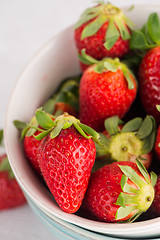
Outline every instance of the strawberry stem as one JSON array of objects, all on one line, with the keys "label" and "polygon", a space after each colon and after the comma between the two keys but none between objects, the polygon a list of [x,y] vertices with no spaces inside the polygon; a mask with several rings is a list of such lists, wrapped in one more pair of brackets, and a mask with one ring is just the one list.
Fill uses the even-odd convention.
[{"label": "strawberry stem", "polygon": [[[141,162],[137,159],[136,162],[137,166],[139,170],[142,175],[139,175],[132,167],[123,165],[119,165],[120,168],[124,175],[122,175],[121,182],[121,187],[123,192],[120,193],[117,199],[116,204],[120,206],[116,213],[116,217],[115,215],[116,220],[119,220],[124,218],[130,215],[131,213],[131,217],[128,221],[132,221],[136,219],[139,215],[147,210],[151,205],[154,199],[154,185],[155,187],[157,177],[155,173],[152,173],[150,178],[147,171]],[[135,185],[129,183],[128,180],[129,178]]]},{"label": "strawberry stem", "polygon": [[83,24],[88,22],[84,28],[83,28],[81,36],[81,40],[83,40],[88,37],[92,36],[97,33],[104,23],[107,22],[109,23],[106,32],[104,46],[109,51],[118,39],[121,36],[123,40],[127,40],[130,38],[130,34],[128,28],[132,29],[133,25],[132,21],[126,17],[122,10],[120,8],[116,7],[109,3],[105,3],[104,1],[97,1],[98,5],[91,8],[86,9],[78,21],[75,25],[75,29],[76,29],[83,25]]},{"label": "strawberry stem", "polygon": [[42,128],[41,131],[41,133],[35,136],[34,137],[39,140],[40,140],[49,134],[50,134],[50,137],[53,138],[57,137],[60,133],[62,129],[66,129],[71,127],[73,125],[81,135],[88,139],[92,138],[93,140],[99,144],[101,144],[99,139],[99,135],[95,130],[84,124],[80,123],[79,119],[77,119],[67,113],[62,114],[55,118],[55,117],[45,112],[40,109],[37,109],[35,114],[37,122]]}]

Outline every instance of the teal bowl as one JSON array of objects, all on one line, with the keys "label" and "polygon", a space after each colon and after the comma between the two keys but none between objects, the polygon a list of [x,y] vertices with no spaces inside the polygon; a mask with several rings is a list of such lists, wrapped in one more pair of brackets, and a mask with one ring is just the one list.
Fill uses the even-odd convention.
[{"label": "teal bowl", "polygon": [[[83,228],[77,226],[73,224],[71,224],[56,217],[55,216],[51,218],[39,208],[35,205],[33,201],[32,202],[26,194],[26,196],[27,200],[31,208],[36,215],[49,229],[57,239],[72,240],[74,239],[79,240],[117,240],[120,238],[116,238],[111,236],[104,236],[101,234],[96,233],[92,231],[89,231]],[[123,240],[122,237],[121,240]]]}]

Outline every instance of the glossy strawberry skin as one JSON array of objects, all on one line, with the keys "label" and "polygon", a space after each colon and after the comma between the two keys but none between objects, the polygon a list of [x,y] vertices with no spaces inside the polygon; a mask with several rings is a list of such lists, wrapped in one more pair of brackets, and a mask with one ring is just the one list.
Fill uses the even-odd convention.
[{"label": "glossy strawberry skin", "polygon": [[159,72],[160,66],[160,47],[156,47],[148,51],[142,60],[141,64],[140,64],[138,76],[139,78],[139,89],[141,101],[146,113],[152,115],[156,120],[158,124],[160,121],[160,114],[156,108],[156,104],[160,104],[160,93],[159,95],[160,89],[160,70]]},{"label": "glossy strawberry skin", "polygon": [[53,115],[56,114],[57,111],[61,111],[63,113],[67,112],[69,114],[73,116],[77,117],[78,114],[74,108],[67,103],[63,102],[57,102],[55,106],[55,109]]},{"label": "glossy strawberry skin", "polygon": [[41,149],[39,155],[41,172],[50,190],[58,204],[63,211],[71,213],[76,212],[79,208],[81,204],[85,194],[91,172],[95,159],[96,152],[95,145],[92,139],[87,139],[78,133],[76,129],[73,126],[69,128],[61,131],[61,132],[56,138],[52,139],[49,136],[42,141],[41,145]]},{"label": "glossy strawberry skin", "polygon": [[156,155],[157,160],[160,161],[160,127],[159,125],[157,132],[156,139],[155,143],[154,148]]},{"label": "glossy strawberry skin", "polygon": [[[1,171],[0,174],[0,210],[3,210],[12,208],[20,206],[26,203],[26,200],[23,193],[16,180],[15,177],[11,178],[10,177],[8,172],[6,171]],[[0,156],[0,165],[3,161],[3,160],[8,156],[5,154]]]},{"label": "glossy strawberry skin", "polygon": [[[122,191],[121,186],[121,179],[123,174],[120,169],[118,165],[126,165],[131,167],[140,175],[139,171],[135,163],[129,162],[114,162],[114,163],[107,165],[106,165],[95,172],[91,175],[88,187],[83,204],[84,208],[85,208],[98,218],[100,221],[111,222],[125,221],[131,217],[132,213],[125,218],[123,219],[117,220],[115,219],[115,215],[119,207],[116,203],[117,199],[119,195]],[[130,180],[128,180],[132,186],[133,186],[133,182],[132,184]]]},{"label": "glossy strawberry skin", "polygon": [[157,216],[160,216],[160,175],[158,175],[157,180],[157,182],[154,188],[155,188],[155,197],[150,209],[149,210],[150,214],[153,214]]},{"label": "glossy strawberry skin", "polygon": [[[75,42],[79,53],[81,53],[81,50],[85,48],[86,49],[86,53],[96,59],[99,60],[103,59],[105,57],[113,57],[111,58],[117,57],[121,57],[126,54],[129,50],[129,40],[123,40],[120,36],[114,45],[110,50],[108,50],[104,47],[105,37],[108,26],[108,21],[104,23],[100,29],[99,28],[98,32],[93,35],[82,40],[81,39],[82,32],[85,27],[91,22],[95,19],[92,20],[85,23],[81,26],[75,30],[74,35]],[[82,63],[81,62],[81,68],[83,72],[88,66]],[[128,31],[130,31],[129,28]]]},{"label": "glossy strawberry skin", "polygon": [[97,131],[102,131],[104,128],[104,120],[109,117],[116,115],[122,118],[126,113],[128,111],[136,96],[137,91],[136,80],[132,77],[134,85],[134,88],[130,90],[128,87],[127,82],[121,70],[120,69],[115,72],[105,71],[100,74],[94,71],[94,65],[90,67],[83,73],[80,84],[80,119],[84,124],[88,125],[93,128]]},{"label": "glossy strawberry skin", "polygon": [[[38,158],[38,150],[41,140],[37,140],[33,135],[31,136],[29,136],[25,135],[23,144],[24,146],[25,155],[26,155],[33,168],[35,169],[38,174],[41,174],[41,170],[40,170]],[[33,134],[37,135],[41,132],[37,131]]]}]

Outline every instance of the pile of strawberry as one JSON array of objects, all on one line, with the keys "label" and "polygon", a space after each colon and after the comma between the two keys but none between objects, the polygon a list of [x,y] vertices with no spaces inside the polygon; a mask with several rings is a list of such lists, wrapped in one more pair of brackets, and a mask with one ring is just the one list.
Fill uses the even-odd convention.
[{"label": "pile of strawberry", "polygon": [[[0,156],[0,210],[4,210],[21,206],[25,204],[26,202],[25,196],[24,195],[20,187],[17,182],[9,163],[8,158],[6,153],[1,153]],[[0,133],[0,147],[3,147],[3,131],[1,128]]]},{"label": "pile of strawberry", "polygon": [[110,222],[129,222],[133,221],[146,211],[160,215],[160,178],[158,169],[160,165],[160,129],[159,124],[160,114],[158,110],[160,102],[159,92],[160,88],[160,45],[160,23],[157,13],[152,13],[142,28],[134,31],[132,21],[126,17],[122,10],[110,4],[100,1],[96,6],[86,9],[75,26],[74,37],[80,63],[82,74],[64,81],[50,99],[40,108],[36,110],[35,115],[28,124],[15,120],[14,123],[21,132],[25,155],[39,176],[43,178],[60,208],[65,212],[72,213],[83,211],[89,213],[89,217],[94,216],[95,220]]}]

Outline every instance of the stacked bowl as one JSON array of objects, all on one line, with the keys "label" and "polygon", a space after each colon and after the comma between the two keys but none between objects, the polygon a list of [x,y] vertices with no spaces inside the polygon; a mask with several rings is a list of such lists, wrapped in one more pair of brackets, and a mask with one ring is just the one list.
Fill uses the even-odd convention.
[{"label": "stacked bowl", "polygon": [[[74,76],[80,73],[79,63],[73,37],[73,27],[71,26],[49,41],[36,53],[23,70],[16,83],[9,101],[6,115],[5,134],[5,141],[7,152],[11,166],[20,185],[25,194],[30,205],[33,210],[54,232],[57,237],[65,239],[77,239],[81,240],[90,239],[98,240],[113,239],[117,239],[122,238],[127,239],[138,238],[136,239],[145,238],[143,239],[160,237],[160,218],[157,218],[140,222],[128,223],[107,223],[90,220],[75,214],[69,214],[64,212],[59,208],[50,192],[37,176],[29,164],[25,157],[21,143],[19,139],[18,131],[13,124],[14,120],[18,119],[25,122],[28,122],[34,114],[36,109],[42,105],[52,94],[62,80],[68,77]],[[156,12],[160,13],[160,8],[157,6],[136,6],[130,11],[126,11],[127,7],[124,7],[125,14],[132,19],[137,27],[140,27],[147,19],[148,15],[152,12]]]}]

